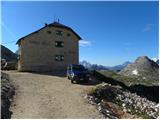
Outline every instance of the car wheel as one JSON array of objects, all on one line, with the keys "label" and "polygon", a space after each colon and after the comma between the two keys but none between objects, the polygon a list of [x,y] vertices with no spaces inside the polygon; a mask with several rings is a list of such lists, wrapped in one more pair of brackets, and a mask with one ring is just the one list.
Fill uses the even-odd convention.
[{"label": "car wheel", "polygon": [[74,83],[74,80],[71,80],[71,83]]}]

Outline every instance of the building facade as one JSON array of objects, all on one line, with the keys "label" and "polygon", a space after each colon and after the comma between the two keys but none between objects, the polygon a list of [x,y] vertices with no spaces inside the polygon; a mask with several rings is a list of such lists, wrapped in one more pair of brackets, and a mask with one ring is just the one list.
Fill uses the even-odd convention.
[{"label": "building facade", "polygon": [[44,27],[18,40],[17,43],[19,47],[19,53],[18,70],[21,71],[33,71],[38,72],[51,71],[62,71],[66,70],[66,69],[69,64],[78,64],[79,62],[79,41],[81,38],[78,34],[73,31],[70,27],[63,25],[57,22],[47,25],[46,23]]}]

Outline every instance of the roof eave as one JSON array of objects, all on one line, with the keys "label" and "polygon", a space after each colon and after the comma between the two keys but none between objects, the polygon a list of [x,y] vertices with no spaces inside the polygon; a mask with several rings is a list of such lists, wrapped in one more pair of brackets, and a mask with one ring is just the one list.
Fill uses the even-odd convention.
[{"label": "roof eave", "polygon": [[27,35],[19,39],[16,43],[17,44],[19,44],[21,41],[23,39],[41,30],[42,29],[43,29],[48,26],[53,26],[63,28],[65,28],[71,31],[77,36],[79,40],[82,40],[82,38],[75,32],[69,27],[67,26],[60,26],[56,25],[50,24],[38,30]]}]

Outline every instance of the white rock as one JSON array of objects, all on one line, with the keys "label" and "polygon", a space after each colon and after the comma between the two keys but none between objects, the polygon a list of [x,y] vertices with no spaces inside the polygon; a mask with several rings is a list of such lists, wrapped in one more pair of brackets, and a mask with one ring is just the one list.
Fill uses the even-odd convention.
[{"label": "white rock", "polygon": [[124,104],[123,102],[122,107],[125,107],[125,103]]},{"label": "white rock", "polygon": [[101,111],[102,111],[102,107],[100,106],[98,106],[98,110]]},{"label": "white rock", "polygon": [[125,112],[127,112],[127,110],[125,109],[122,110]]},{"label": "white rock", "polygon": [[88,97],[88,95],[85,95],[84,98],[87,99]]},{"label": "white rock", "polygon": [[144,79],[146,79],[146,77],[141,78]]},{"label": "white rock", "polygon": [[132,71],[133,76],[134,75],[138,75],[138,70],[136,69]]}]

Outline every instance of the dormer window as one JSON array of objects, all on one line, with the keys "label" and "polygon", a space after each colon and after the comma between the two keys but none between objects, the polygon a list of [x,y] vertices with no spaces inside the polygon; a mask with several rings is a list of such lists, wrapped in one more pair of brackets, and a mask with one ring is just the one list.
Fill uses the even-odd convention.
[{"label": "dormer window", "polygon": [[55,41],[55,46],[58,47],[64,47],[64,42],[60,41]]},{"label": "dormer window", "polygon": [[58,30],[56,31],[56,35],[58,35],[62,36],[62,31]]}]

